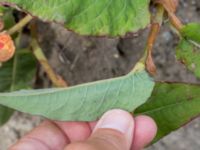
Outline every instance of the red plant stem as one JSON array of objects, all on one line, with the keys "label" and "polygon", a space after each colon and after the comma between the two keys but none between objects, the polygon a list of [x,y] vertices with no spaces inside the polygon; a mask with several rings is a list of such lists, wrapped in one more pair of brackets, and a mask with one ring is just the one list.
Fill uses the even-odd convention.
[{"label": "red plant stem", "polygon": [[156,67],[153,61],[153,60],[152,56],[153,46],[156,40],[156,38],[160,30],[160,24],[158,23],[154,23],[151,25],[151,29],[148,37],[147,46],[146,50],[147,50],[146,66],[147,71],[151,74],[154,75],[156,74]]},{"label": "red plant stem", "polygon": [[183,27],[184,26],[180,20],[174,13],[168,12],[169,18],[172,25],[180,32]]},{"label": "red plant stem", "polygon": [[145,61],[147,71],[152,75],[155,75],[156,73],[156,67],[153,60],[152,55],[153,50],[153,46],[155,42],[157,37],[160,30],[161,25],[163,21],[164,8],[160,5],[159,5],[155,8],[157,8],[157,11],[154,17],[153,17],[150,31],[147,42],[146,47],[147,54],[146,59],[146,63]]}]

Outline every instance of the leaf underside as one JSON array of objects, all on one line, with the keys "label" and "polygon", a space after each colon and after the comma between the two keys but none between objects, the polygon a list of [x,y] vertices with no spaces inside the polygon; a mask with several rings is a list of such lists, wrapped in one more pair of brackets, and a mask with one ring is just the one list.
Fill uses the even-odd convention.
[{"label": "leaf underside", "polygon": [[40,115],[50,119],[56,120],[69,121],[92,121],[96,120],[105,112],[111,109],[118,108],[126,110],[130,112],[145,102],[150,96],[154,86],[154,82],[153,81],[145,70],[129,73],[128,75],[117,78],[95,82],[87,84],[79,85],[74,87],[66,88],[47,89],[41,90],[34,90],[22,91],[10,93],[0,93],[0,104],[7,106],[20,111],[36,115]]},{"label": "leaf underside", "polygon": [[157,83],[155,87],[151,97],[148,102],[143,105],[137,109],[135,113],[138,114],[142,114],[150,116],[156,121],[158,128],[157,136],[154,140],[155,143],[157,141],[171,132],[176,130],[200,115],[200,85],[177,84],[169,83]]},{"label": "leaf underside", "polygon": [[92,35],[101,36],[108,35],[113,36],[124,35],[128,32],[135,32],[146,27],[150,23],[149,0],[114,0],[116,1],[108,0],[50,0],[46,1],[42,0],[1,0],[0,4],[7,4],[14,7],[17,6],[21,9],[32,14],[34,16],[36,16],[46,21],[53,21],[64,24],[67,28],[76,32],[82,35]]}]

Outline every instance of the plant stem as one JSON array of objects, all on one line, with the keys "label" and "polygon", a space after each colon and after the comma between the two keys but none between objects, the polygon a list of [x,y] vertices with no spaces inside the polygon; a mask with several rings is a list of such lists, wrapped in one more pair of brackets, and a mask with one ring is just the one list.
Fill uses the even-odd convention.
[{"label": "plant stem", "polygon": [[27,16],[26,16],[22,19],[20,21],[7,31],[7,33],[11,35],[19,31],[33,19],[33,17],[32,16],[28,14]]},{"label": "plant stem", "polygon": [[[175,28],[177,30],[180,32],[184,25],[183,24],[179,18],[175,15],[176,8],[177,7],[176,4],[172,4],[176,2],[168,0],[155,0],[156,3],[158,3],[164,7],[167,12],[171,23]],[[178,1],[177,4],[178,6]],[[173,8],[174,6],[175,8]]]},{"label": "plant stem", "polygon": [[183,24],[180,20],[174,13],[168,12],[169,18],[171,23],[175,28],[177,30],[180,32],[184,25]]},{"label": "plant stem", "polygon": [[54,86],[59,87],[67,87],[67,83],[62,79],[62,77],[56,74],[53,69],[50,65],[47,59],[39,45],[38,41],[37,40],[37,27],[35,23],[36,22],[33,22],[30,27],[31,29],[31,33],[32,39],[31,46],[33,50],[33,53],[38,61],[39,61],[40,64],[43,68],[47,74],[49,78],[53,84]]},{"label": "plant stem", "polygon": [[41,49],[36,39],[33,39],[31,43],[31,46],[33,50],[33,53],[39,62],[46,72],[49,78],[56,87],[66,87],[67,85],[65,81],[53,71],[52,67],[50,66],[47,59]]},{"label": "plant stem", "polygon": [[151,28],[149,34],[146,46],[146,50],[145,55],[146,55],[144,59],[145,59],[146,68],[149,73],[153,75],[157,74],[156,73],[156,67],[153,61],[152,55],[153,47],[154,44],[161,27],[163,21],[164,9],[161,5],[158,5],[157,7],[157,11],[155,15],[152,20]]}]

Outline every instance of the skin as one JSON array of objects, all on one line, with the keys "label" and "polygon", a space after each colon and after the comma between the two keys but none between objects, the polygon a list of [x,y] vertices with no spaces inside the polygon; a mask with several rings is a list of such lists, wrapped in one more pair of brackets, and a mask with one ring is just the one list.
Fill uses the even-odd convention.
[{"label": "skin", "polygon": [[157,129],[155,122],[149,117],[145,116],[138,116],[134,118],[128,112],[120,110],[111,110],[106,113],[102,116],[98,122],[71,122],[45,121],[26,135],[15,144],[8,149],[11,150],[81,150],[118,150],[140,150],[150,143],[154,137],[156,133]]}]

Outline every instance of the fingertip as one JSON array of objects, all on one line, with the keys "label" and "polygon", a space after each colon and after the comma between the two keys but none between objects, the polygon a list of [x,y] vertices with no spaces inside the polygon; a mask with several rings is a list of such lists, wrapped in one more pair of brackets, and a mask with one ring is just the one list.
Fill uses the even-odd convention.
[{"label": "fingertip", "polygon": [[[93,131],[93,133],[100,129],[105,129],[112,130],[121,134],[125,137],[125,140],[129,148],[131,147],[133,137],[134,127],[135,125],[133,117],[129,112],[119,109],[112,109],[114,110],[107,111],[100,119],[96,125]],[[100,130],[102,131],[104,130]]]},{"label": "fingertip", "polygon": [[94,129],[94,131],[100,128],[108,128],[117,130],[123,133],[123,134],[127,134],[126,133],[129,128],[132,131],[134,128],[134,121],[132,116],[126,111],[119,109],[112,109],[114,110],[110,110],[105,113],[100,119],[96,125]]},{"label": "fingertip", "polygon": [[157,130],[157,126],[154,120],[151,118],[147,116],[141,115],[143,116],[139,116],[135,118],[135,132],[134,136],[132,149],[135,150],[139,150],[143,148],[149,144],[154,138],[156,136]]}]

